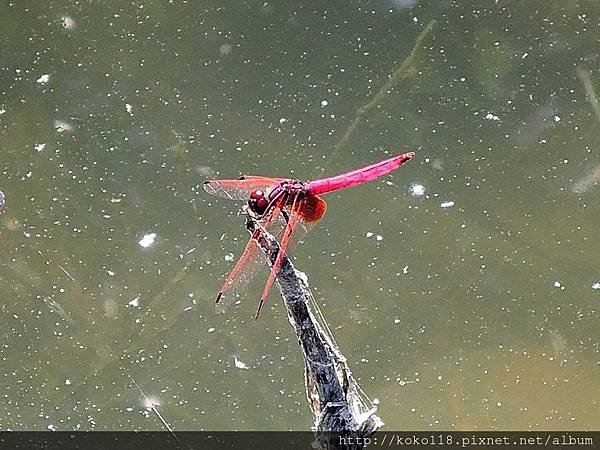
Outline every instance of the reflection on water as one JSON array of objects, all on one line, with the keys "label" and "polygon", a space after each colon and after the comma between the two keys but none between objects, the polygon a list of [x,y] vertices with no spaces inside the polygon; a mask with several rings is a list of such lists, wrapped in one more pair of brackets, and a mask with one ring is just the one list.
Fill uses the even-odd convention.
[{"label": "reflection on water", "polygon": [[[377,4],[334,2],[323,8],[260,2],[193,4],[148,1],[142,5],[45,3],[37,5],[4,2],[0,7],[0,26],[5,37],[0,106],[0,255],[2,355],[0,429],[166,430],[235,429],[308,429],[312,423],[305,400],[301,355],[275,291],[257,323],[252,318],[263,278],[245,287],[241,301],[224,315],[214,315],[214,295],[247,240],[239,205],[205,196],[200,186],[206,178],[247,174],[314,179],[337,174],[403,151],[414,150],[418,156],[408,168],[373,183],[329,195],[327,214],[295,250],[296,263],[305,273],[360,386],[377,400],[387,429],[596,429],[600,426],[599,359],[600,262],[597,145],[599,138],[596,5],[570,2],[551,9],[523,3],[494,4],[474,10],[461,4],[390,1]],[[430,23],[436,23],[413,53],[414,42]]]},{"label": "reflection on water", "polygon": [[42,300],[48,307],[51,311],[55,312],[66,322],[70,325],[74,324],[73,320],[64,308],[58,302],[54,300],[49,297],[43,297]]},{"label": "reflection on water", "polygon": [[595,167],[592,171],[575,182],[572,186],[572,191],[577,194],[582,194],[586,192],[592,188],[598,186],[600,179],[600,165]]}]

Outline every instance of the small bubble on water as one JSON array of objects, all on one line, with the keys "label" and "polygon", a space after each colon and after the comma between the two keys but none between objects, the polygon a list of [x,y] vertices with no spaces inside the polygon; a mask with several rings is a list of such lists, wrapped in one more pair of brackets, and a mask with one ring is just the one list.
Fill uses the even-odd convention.
[{"label": "small bubble on water", "polygon": [[39,84],[45,85],[44,84],[48,83],[50,76],[49,74],[43,74],[35,81]]},{"label": "small bubble on water", "polygon": [[412,183],[409,187],[409,192],[412,196],[419,197],[425,195],[426,189],[424,185],[419,183]]},{"label": "small bubble on water", "polygon": [[57,132],[63,134],[69,133],[73,131],[73,126],[70,124],[64,121],[60,120],[55,120],[54,123],[54,127]]},{"label": "small bubble on water", "polygon": [[68,30],[72,30],[76,28],[76,23],[74,19],[72,17],[68,16],[62,16],[61,19],[61,23],[64,29]]},{"label": "small bubble on water", "polygon": [[138,241],[139,245],[145,248],[147,248],[151,246],[154,242],[156,237],[156,233],[150,233],[145,235]]}]

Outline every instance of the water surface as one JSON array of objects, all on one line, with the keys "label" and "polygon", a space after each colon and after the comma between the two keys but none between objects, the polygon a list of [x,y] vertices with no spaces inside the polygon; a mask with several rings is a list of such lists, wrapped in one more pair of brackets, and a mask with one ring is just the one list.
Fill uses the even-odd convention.
[{"label": "water surface", "polygon": [[[248,288],[244,300],[225,315],[214,314],[213,297],[247,240],[239,204],[206,196],[200,186],[207,177],[236,177],[245,173],[312,179],[341,173],[411,149],[418,157],[383,180],[328,195],[328,214],[295,251],[297,267],[307,273],[316,297],[358,381],[378,406],[387,429],[491,429],[580,430],[600,428],[599,361],[600,245],[597,237],[600,220],[598,69],[598,6],[591,2],[502,2],[476,9],[453,2],[379,1],[328,2],[328,6],[290,2],[87,2],[1,3],[0,12],[2,63],[0,74],[0,189],[7,199],[0,220],[1,403],[0,429],[160,430],[163,426],[146,404],[148,396],[175,430],[304,430],[313,424],[304,395],[302,357],[277,293],[273,291],[258,323],[252,320],[266,270]],[[398,82],[381,91],[412,50],[418,36],[432,20],[437,21]],[[380,101],[360,118],[348,139],[339,145],[358,114],[379,92]]]}]

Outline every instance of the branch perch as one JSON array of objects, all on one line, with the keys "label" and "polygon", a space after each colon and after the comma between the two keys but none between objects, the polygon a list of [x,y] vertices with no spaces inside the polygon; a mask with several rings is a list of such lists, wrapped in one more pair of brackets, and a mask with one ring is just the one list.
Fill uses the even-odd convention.
[{"label": "branch perch", "polygon": [[[289,320],[295,331],[301,347],[305,363],[305,385],[309,406],[315,417],[314,430],[326,434],[317,434],[319,442],[325,448],[339,447],[339,437],[365,437],[375,432],[383,423],[375,413],[377,408],[366,405],[368,401],[362,398],[360,388],[350,372],[346,360],[329,334],[326,323],[319,323],[309,305],[312,295],[309,290],[306,275],[296,269],[285,254],[277,278],[278,286],[283,297]],[[245,226],[252,235],[256,230],[256,241],[272,265],[275,261],[279,248],[277,240],[249,215]],[[329,433],[335,433],[336,439],[334,442]]]}]

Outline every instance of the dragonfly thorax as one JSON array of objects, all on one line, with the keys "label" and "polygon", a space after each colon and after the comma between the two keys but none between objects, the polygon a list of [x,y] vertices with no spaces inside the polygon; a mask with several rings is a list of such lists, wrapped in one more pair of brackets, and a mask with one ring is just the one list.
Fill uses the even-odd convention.
[{"label": "dragonfly thorax", "polygon": [[299,181],[290,181],[286,180],[277,185],[273,188],[268,190],[258,189],[252,191],[248,200],[248,205],[251,211],[261,218],[265,214],[279,201],[281,201],[281,206],[286,206],[292,203],[292,199],[306,196],[305,184]]}]

